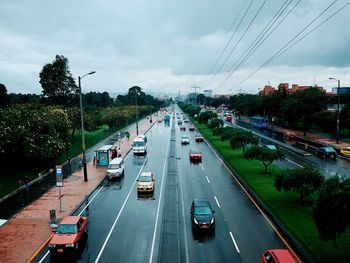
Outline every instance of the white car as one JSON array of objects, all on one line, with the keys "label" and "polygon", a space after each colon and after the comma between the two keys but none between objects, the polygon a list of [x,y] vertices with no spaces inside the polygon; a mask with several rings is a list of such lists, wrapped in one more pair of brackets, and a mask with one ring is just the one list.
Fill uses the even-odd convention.
[{"label": "white car", "polygon": [[118,177],[124,176],[124,162],[123,158],[114,158],[109,164],[107,170],[107,176],[109,180],[111,180],[115,178],[120,178]]},{"label": "white car", "polygon": [[182,135],[181,140],[181,144],[189,144],[190,143],[190,139],[189,139],[188,135]]}]

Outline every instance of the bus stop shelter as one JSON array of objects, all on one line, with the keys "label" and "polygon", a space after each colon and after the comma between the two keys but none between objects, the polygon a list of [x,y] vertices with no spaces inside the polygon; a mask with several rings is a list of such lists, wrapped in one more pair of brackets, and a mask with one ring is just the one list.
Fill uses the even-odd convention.
[{"label": "bus stop shelter", "polygon": [[111,154],[113,149],[113,145],[105,145],[95,150],[95,157],[96,165],[99,166],[103,167],[108,166],[111,159]]}]

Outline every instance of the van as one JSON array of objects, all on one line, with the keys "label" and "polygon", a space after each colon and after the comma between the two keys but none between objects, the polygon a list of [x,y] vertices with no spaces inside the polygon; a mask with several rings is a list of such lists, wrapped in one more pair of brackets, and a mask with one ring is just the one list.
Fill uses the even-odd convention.
[{"label": "van", "polygon": [[136,154],[146,154],[147,152],[147,138],[143,135],[139,135],[134,139],[133,146],[133,153]]},{"label": "van", "polygon": [[109,164],[107,170],[107,176],[109,180],[115,179],[121,177],[119,176],[124,176],[124,162],[123,158],[114,158]]}]

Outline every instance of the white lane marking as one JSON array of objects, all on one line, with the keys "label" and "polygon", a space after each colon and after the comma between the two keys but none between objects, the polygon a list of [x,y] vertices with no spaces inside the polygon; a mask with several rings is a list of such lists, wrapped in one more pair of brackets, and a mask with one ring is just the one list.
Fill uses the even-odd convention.
[{"label": "white lane marking", "polygon": [[207,181],[210,185],[210,181],[208,177],[206,176]]},{"label": "white lane marking", "polygon": [[285,158],[285,160],[296,165],[297,166],[301,168],[303,168],[303,166],[287,158]]},{"label": "white lane marking", "polygon": [[[182,205],[182,210],[183,224],[183,228],[185,240],[185,247],[186,263],[189,263],[189,259],[188,244],[186,228],[185,219],[185,212],[184,205],[183,194],[182,185],[183,187],[182,180],[182,176],[180,167],[179,167],[179,171],[180,185],[181,201]],[[180,164],[178,165],[180,166]]]},{"label": "white lane marking", "polygon": [[202,164],[200,164],[201,167],[204,172],[204,168]]},{"label": "white lane marking", "polygon": [[99,253],[95,261],[95,263],[97,263],[99,260],[109,239],[116,225],[117,221],[118,221],[121,214],[122,213],[127,201],[129,201],[128,200],[138,178],[148,158],[149,157],[146,157],[144,162],[141,168],[140,169],[138,174],[134,181],[133,185],[132,185],[126,198],[115,220],[107,236]]},{"label": "white lane marking", "polygon": [[82,210],[78,215],[79,217],[84,211],[90,204],[95,198],[104,187],[106,184],[104,184],[97,192],[93,197]]},{"label": "white lane marking", "polygon": [[234,244],[237,252],[240,253],[240,251],[235,240],[231,231],[229,233]]},{"label": "white lane marking", "polygon": [[[156,218],[156,221],[154,229],[153,237],[152,241],[151,252],[149,262],[150,263],[153,261],[153,257],[154,251],[155,241],[158,224],[159,218],[160,205],[161,203],[163,192],[164,179],[167,161],[167,157],[164,162],[162,180],[160,192],[160,195],[158,203]],[[166,155],[167,153],[168,155],[169,151],[170,140],[169,140],[166,151]]]},{"label": "white lane marking", "polygon": [[214,196],[214,198],[216,202],[218,207],[220,208],[220,205],[218,200],[216,196]]},{"label": "white lane marking", "polygon": [[47,251],[47,252],[39,262],[39,263],[43,262],[45,258],[49,255],[50,251],[51,250]]},{"label": "white lane marking", "polygon": [[[104,184],[96,193],[93,197],[88,203],[82,210],[78,215],[79,216],[81,215],[90,204],[95,198],[104,187],[107,184]],[[46,257],[50,254],[50,250],[47,251],[47,252],[42,258],[39,262],[39,263],[43,262]]]}]

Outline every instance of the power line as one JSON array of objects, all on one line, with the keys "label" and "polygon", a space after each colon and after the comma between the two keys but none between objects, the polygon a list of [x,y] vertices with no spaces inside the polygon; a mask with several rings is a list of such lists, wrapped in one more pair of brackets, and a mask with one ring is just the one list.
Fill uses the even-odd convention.
[{"label": "power line", "polygon": [[[278,23],[274,27],[274,25],[278,20],[291,3],[294,0],[287,0],[281,7],[274,16],[265,27],[263,30],[255,40],[257,42],[253,42],[250,46],[230,69],[230,74],[218,85],[220,86],[228,79],[233,75],[236,70],[260,47],[266,40],[277,28],[289,15],[301,1],[301,0],[298,1]],[[273,26],[273,28],[269,33],[269,31]],[[287,3],[286,7],[284,5]],[[282,7],[284,9],[281,11]],[[247,53],[248,49],[250,51]]]},{"label": "power line", "polygon": [[336,0],[335,0],[325,9],[305,27],[297,34],[287,43],[282,47],[272,56],[266,61],[258,68],[248,76],[244,79],[238,83],[238,85],[242,84],[245,81],[251,77],[255,74],[262,68],[277,58],[288,50],[293,46],[304,38],[329,19],[336,14],[346,7],[346,6],[350,4],[350,1],[341,8],[334,13],[324,21],[317,27],[307,33],[289,47],[287,46],[289,45],[294,41],[321,16],[331,7],[338,1]]},{"label": "power line", "polygon": [[[241,20],[239,24],[236,28],[236,30],[232,33],[230,38],[226,45],[222,51],[214,64],[210,70],[207,75],[210,75],[216,66],[219,61],[226,50],[228,46],[231,42],[233,38],[245,15],[244,15]],[[236,21],[240,15],[244,7],[244,5],[243,5],[238,15],[234,21],[229,31],[231,31],[233,26],[236,22]],[[252,0],[246,12],[247,12],[251,4],[254,0]]]},{"label": "power line", "polygon": [[249,29],[252,24],[253,23],[260,12],[265,4],[267,0],[264,0],[262,4],[261,5],[253,18],[242,35],[238,41],[237,41],[236,45],[232,48],[230,53],[228,55],[225,60],[215,74],[217,74],[223,67],[234,51],[245,35]]}]

